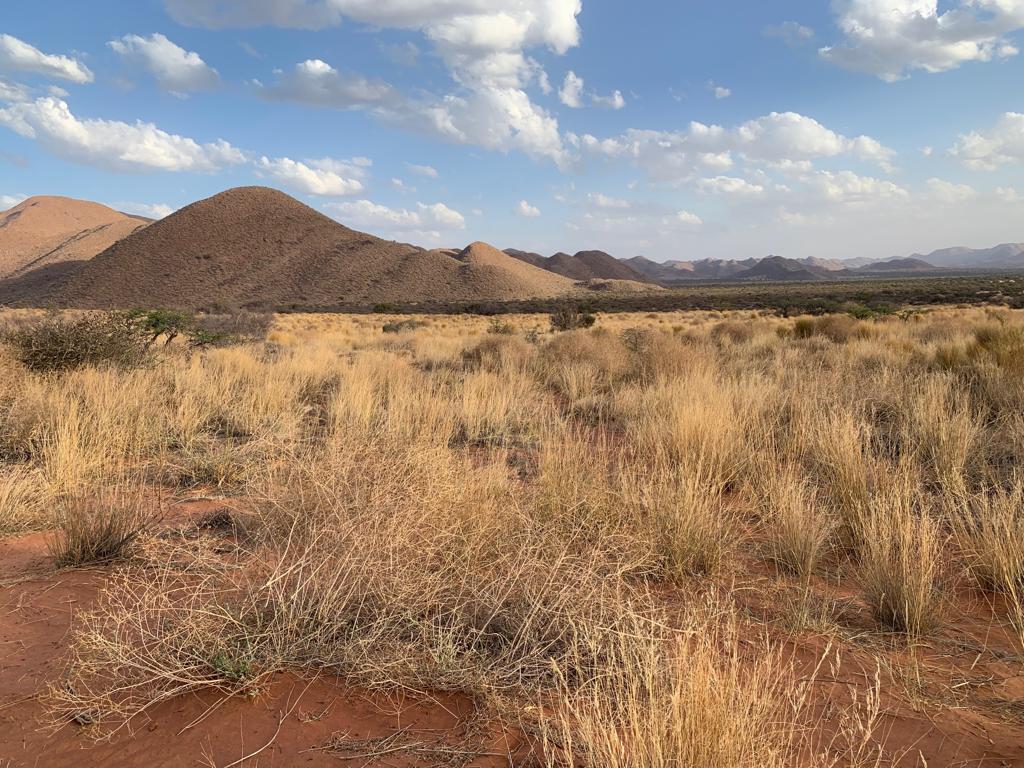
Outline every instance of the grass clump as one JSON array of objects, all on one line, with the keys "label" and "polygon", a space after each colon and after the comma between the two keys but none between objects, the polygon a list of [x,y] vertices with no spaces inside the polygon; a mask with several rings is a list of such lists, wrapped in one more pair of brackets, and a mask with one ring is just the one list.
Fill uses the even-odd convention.
[{"label": "grass clump", "polygon": [[860,551],[860,572],[866,599],[877,620],[887,628],[917,638],[938,625],[941,618],[942,594],[940,582],[943,542],[940,526],[929,514],[917,492],[899,480],[892,486],[882,491],[874,499],[865,523]]},{"label": "grass clump", "polygon": [[63,498],[57,503],[56,528],[48,542],[50,554],[58,568],[72,567],[112,561],[126,555],[153,523],[155,515],[139,489],[112,488],[103,490],[92,496]]}]

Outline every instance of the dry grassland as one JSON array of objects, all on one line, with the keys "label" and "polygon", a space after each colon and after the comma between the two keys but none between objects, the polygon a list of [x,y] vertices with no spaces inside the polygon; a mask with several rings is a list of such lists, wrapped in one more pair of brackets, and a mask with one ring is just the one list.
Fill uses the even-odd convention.
[{"label": "dry grassland", "polygon": [[[857,321],[845,316],[787,319],[747,314],[691,313],[601,316],[594,330],[552,334],[546,316],[430,317],[399,333],[381,333],[386,317],[281,315],[264,343],[192,353],[170,346],[150,367],[128,371],[89,368],[58,375],[32,375],[5,356],[0,379],[0,536],[48,529],[52,554],[60,566],[118,558],[96,608],[76,622],[64,679],[54,680],[47,700],[56,719],[87,711],[106,734],[163,701],[205,688],[256,695],[277,670],[330,671],[368,688],[463,693],[531,738],[534,766],[780,768],[784,766],[975,765],[970,722],[986,721],[993,755],[1024,737],[1022,702],[997,695],[1024,654],[1024,314],[951,307],[900,320]],[[160,534],[162,499],[219,494],[233,499],[231,551],[214,553]]]}]

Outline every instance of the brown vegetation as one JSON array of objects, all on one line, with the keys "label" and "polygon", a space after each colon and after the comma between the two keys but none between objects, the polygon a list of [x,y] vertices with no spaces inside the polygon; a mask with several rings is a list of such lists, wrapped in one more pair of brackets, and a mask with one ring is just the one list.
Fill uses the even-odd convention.
[{"label": "brown vegetation", "polygon": [[[103,591],[75,621],[63,675],[49,680],[48,711],[57,724],[89,722],[95,735],[120,737],[186,694],[267,697],[282,673],[334,676],[377,693],[471,698],[483,718],[518,734],[505,763],[556,766],[949,766],[1024,759],[1015,684],[1024,648],[1022,482],[1024,383],[1019,366],[1022,322],[1017,313],[951,309],[909,319],[813,321],[699,314],[600,316],[594,329],[553,332],[547,316],[515,316],[498,325],[481,318],[433,317],[411,325],[380,316],[280,316],[264,341],[223,348],[160,347],[153,365],[131,371],[100,366],[47,375],[8,365],[0,394],[0,531],[48,530],[60,566],[119,557],[103,571]],[[324,757],[391,751],[396,760],[454,755],[398,730],[384,746],[342,731],[316,746]],[[231,502],[215,516],[155,525],[164,495],[205,498],[214,494]]]}]

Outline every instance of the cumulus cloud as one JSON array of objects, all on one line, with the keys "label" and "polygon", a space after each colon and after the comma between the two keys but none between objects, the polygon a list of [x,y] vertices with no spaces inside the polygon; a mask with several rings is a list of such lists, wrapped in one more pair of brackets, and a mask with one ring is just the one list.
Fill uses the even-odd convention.
[{"label": "cumulus cloud", "polygon": [[130,62],[147,70],[153,75],[161,88],[172,93],[182,94],[215,88],[219,83],[219,73],[206,64],[197,52],[188,52],[161,34],[155,33],[146,38],[136,35],[128,35],[108,43],[109,47]]},{"label": "cumulus cloud", "polygon": [[521,200],[517,205],[515,211],[520,216],[528,218],[535,218],[541,215],[540,209],[525,200]]},{"label": "cumulus cloud", "polygon": [[643,169],[654,179],[666,181],[681,181],[701,173],[729,170],[739,159],[757,165],[778,166],[788,164],[802,164],[806,167],[815,159],[848,156],[875,163],[885,170],[890,169],[896,153],[868,135],[850,138],[833,131],[812,118],[792,112],[769,114],[731,128],[694,122],[684,131],[631,130],[617,137],[602,139],[587,135],[570,139],[586,153],[610,158],[627,159]]},{"label": "cumulus cloud", "polygon": [[984,132],[972,132],[961,136],[948,153],[957,158],[965,165],[975,170],[994,170],[1004,165],[1024,162],[1024,113],[1006,112],[991,130]]},{"label": "cumulus cloud", "polygon": [[814,30],[795,21],[786,21],[779,24],[766,26],[762,31],[762,35],[767,38],[773,38],[782,40],[789,45],[793,46],[808,42],[814,38],[815,34]]},{"label": "cumulus cloud", "polygon": [[701,179],[697,185],[699,191],[710,194],[745,197],[752,196],[759,196],[765,192],[765,187],[759,184],[755,184],[741,178],[721,176],[711,178]]},{"label": "cumulus cloud", "polygon": [[601,95],[595,92],[585,93],[585,81],[574,72],[570,70],[566,75],[562,86],[559,91],[559,99],[563,105],[575,109],[583,108],[585,102],[585,98],[589,98],[590,102],[596,106],[616,110],[623,109],[626,105],[625,99],[621,91],[617,90],[608,95]]},{"label": "cumulus cloud", "polygon": [[346,196],[362,192],[364,188],[361,180],[366,176],[363,167],[350,161],[342,161],[329,158],[309,160],[301,162],[286,157],[273,159],[263,156],[256,164],[258,173],[296,191],[317,196]]},{"label": "cumulus cloud", "polygon": [[827,171],[819,171],[802,179],[810,193],[829,203],[858,204],[870,204],[889,199],[901,199],[909,196],[908,190],[892,182],[871,177],[861,176],[850,171],[831,172]]},{"label": "cumulus cloud", "polygon": [[44,97],[34,101],[14,104],[0,110],[0,124],[26,138],[33,139],[51,153],[72,161],[119,171],[146,171],[150,170],[211,172],[231,164],[245,162],[242,152],[223,140],[202,144],[193,139],[165,132],[153,124],[140,121],[133,124],[99,119],[80,119],[73,115],[65,101],[52,97]]},{"label": "cumulus cloud", "polygon": [[0,34],[0,70],[19,71],[60,79],[79,84],[91,83],[94,79],[94,75],[84,64],[76,59],[62,55],[47,54],[27,43],[8,34]]},{"label": "cumulus cloud", "polygon": [[412,42],[405,43],[385,44],[380,44],[380,50],[389,61],[397,66],[410,67],[415,67],[419,62],[421,52],[418,46]]},{"label": "cumulus cloud", "polygon": [[699,227],[703,225],[703,220],[697,215],[691,212],[684,210],[682,210],[677,212],[674,216],[675,221],[689,227]]},{"label": "cumulus cloud", "polygon": [[583,107],[583,97],[584,81],[571,70],[566,75],[562,88],[559,91],[559,98],[562,104],[566,106],[574,109]]},{"label": "cumulus cloud", "polygon": [[464,215],[442,203],[427,204],[417,203],[416,209],[393,208],[364,199],[352,202],[330,203],[323,207],[340,221],[350,227],[375,231],[398,232],[419,232],[435,230],[460,230],[466,228]]},{"label": "cumulus cloud", "polygon": [[415,174],[429,178],[435,179],[439,178],[439,173],[434,167],[427,165],[420,165],[408,163],[406,165],[409,171]]},{"label": "cumulus cloud", "polygon": [[839,27],[846,37],[840,44],[819,49],[825,59],[847,69],[873,74],[887,81],[899,80],[917,69],[933,73],[955,69],[965,63],[1015,55],[1019,52],[1006,38],[1007,34],[1024,26],[1024,3],[1019,0],[955,0],[950,8],[940,13],[938,0],[835,0]]},{"label": "cumulus cloud", "polygon": [[956,204],[971,199],[977,195],[976,189],[966,184],[958,184],[938,178],[931,178],[926,181],[927,194],[928,198],[937,202],[945,204]]},{"label": "cumulus cloud", "polygon": [[539,64],[525,54],[529,48],[544,46],[560,55],[579,43],[580,33],[576,18],[582,9],[581,0],[518,0],[514,3],[496,4],[490,0],[238,0],[165,0],[168,10],[179,22],[209,27],[272,25],[285,27],[316,28],[337,24],[346,19],[380,27],[420,31],[432,44],[460,91],[442,96],[403,98],[386,84],[373,83],[358,75],[341,75],[320,60],[309,60],[265,90],[265,96],[341,108],[366,108],[391,121],[411,129],[428,132],[453,142],[477,145],[492,149],[514,149],[564,165],[567,160],[555,117],[531,101],[524,88],[534,82],[546,83]]}]

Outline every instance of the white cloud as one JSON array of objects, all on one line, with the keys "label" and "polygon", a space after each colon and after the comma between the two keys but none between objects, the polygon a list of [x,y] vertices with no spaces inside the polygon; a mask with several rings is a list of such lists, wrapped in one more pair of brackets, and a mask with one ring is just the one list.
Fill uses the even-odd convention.
[{"label": "white cloud", "polygon": [[[585,81],[574,72],[570,70],[566,75],[562,86],[559,92],[559,99],[563,105],[575,109],[584,107],[585,87]],[[592,92],[588,94],[591,103],[598,107],[619,110],[626,106],[626,101],[621,91],[617,90],[606,96]]]},{"label": "white cloud", "polygon": [[216,70],[208,66],[198,53],[186,51],[161,34],[155,33],[146,38],[136,35],[128,35],[108,43],[109,47],[130,62],[146,69],[154,76],[159,86],[166,91],[181,94],[215,88],[219,83],[219,76]]},{"label": "white cloud", "polygon": [[519,216],[530,218],[535,218],[541,216],[541,211],[526,200],[521,200],[516,207],[515,211]]},{"label": "white cloud", "polygon": [[743,179],[734,177],[718,176],[718,177],[702,179],[698,182],[698,189],[704,193],[720,195],[745,197],[762,195],[765,191],[765,186],[754,184]]},{"label": "white cloud", "polygon": [[789,45],[797,45],[808,42],[814,38],[815,34],[814,30],[795,21],[787,21],[779,24],[766,26],[762,31],[762,35],[767,38],[774,38],[781,39]]},{"label": "white cloud", "polygon": [[703,219],[690,211],[681,210],[676,213],[674,217],[677,223],[692,227],[699,227],[703,225]]},{"label": "white cloud", "polygon": [[419,165],[410,163],[406,163],[406,166],[411,173],[425,177],[435,179],[439,178],[439,173],[434,167],[427,165]]},{"label": "white cloud", "polygon": [[358,201],[339,203],[328,203],[323,207],[344,224],[353,228],[380,231],[409,233],[430,230],[460,230],[465,228],[465,219],[462,214],[442,203],[428,204],[418,203],[415,211],[402,208],[395,209],[363,199]]},{"label": "white cloud", "polygon": [[847,69],[869,73],[888,81],[898,80],[916,69],[934,73],[955,69],[965,63],[1015,55],[1018,51],[1004,36],[1024,26],[1024,3],[1019,0],[955,0],[940,14],[938,0],[835,0],[839,26],[846,38],[839,45],[824,47],[819,51],[824,58]]},{"label": "white cloud", "polygon": [[628,160],[645,170],[653,179],[681,181],[700,173],[725,171],[732,167],[738,158],[748,163],[772,166],[803,164],[806,168],[811,160],[847,155],[877,164],[885,170],[890,169],[896,153],[868,135],[849,138],[833,131],[811,118],[797,113],[772,113],[731,128],[694,122],[686,130],[670,131],[630,130],[616,138],[598,139],[587,134],[581,137],[570,136],[573,142],[589,154]]},{"label": "white cloud", "polygon": [[390,85],[380,81],[372,81],[360,75],[341,73],[322,60],[312,59],[297,64],[291,72],[279,72],[277,81],[271,86],[259,86],[261,95],[265,98],[272,100],[301,102],[310,105],[346,109],[370,107],[401,103],[405,99]]},{"label": "white cloud", "polygon": [[599,193],[590,193],[588,198],[592,204],[599,208],[608,209],[629,209],[632,205],[626,200],[612,197]]},{"label": "white cloud", "polygon": [[709,81],[708,88],[713,94],[716,100],[723,100],[729,98],[732,94],[731,89],[717,84],[713,81]]},{"label": "white cloud", "polygon": [[977,170],[994,170],[1003,165],[1024,162],[1024,113],[1006,112],[989,132],[972,132],[961,136],[949,153],[958,158],[968,167]]},{"label": "white cloud", "polygon": [[1014,187],[996,187],[995,192],[996,196],[1002,201],[1008,203],[1015,203],[1021,200],[1021,196]]},{"label": "white cloud", "polygon": [[33,139],[53,154],[73,161],[120,171],[164,170],[169,171],[215,171],[227,165],[244,162],[245,158],[242,152],[223,140],[201,144],[192,139],[162,131],[151,123],[137,122],[133,124],[99,119],[80,119],[72,114],[66,102],[52,97],[44,97],[32,102],[14,104],[0,110],[0,124],[27,138]]},{"label": "white cloud", "polygon": [[61,55],[46,54],[29,44],[8,34],[0,34],[0,70],[9,70],[27,72],[47,77],[57,78],[79,84],[91,83],[94,79],[93,73],[82,63],[76,59]]},{"label": "white cloud", "polygon": [[308,194],[320,196],[343,196],[355,194],[363,191],[364,187],[361,180],[366,175],[362,167],[353,163],[326,158],[299,162],[286,157],[271,160],[266,157],[261,157],[256,166],[260,174],[294,190]]},{"label": "white cloud", "polygon": [[830,203],[855,204],[873,204],[882,200],[906,198],[910,194],[906,189],[892,182],[858,175],[850,171],[831,172],[821,171],[802,179],[810,193]]},{"label": "white cloud", "polygon": [[404,193],[416,193],[416,188],[408,185],[402,180],[398,178],[392,178],[390,182],[392,187],[397,190]]},{"label": "white cloud", "polygon": [[20,193],[13,195],[0,195],[0,211],[5,211],[16,206],[25,200],[28,197]]},{"label": "white cloud", "polygon": [[29,89],[25,86],[5,79],[0,76],[0,102],[18,102],[30,100],[30,94]]},{"label": "white cloud", "polygon": [[583,79],[577,76],[573,71],[569,71],[566,75],[562,88],[559,91],[559,98],[562,104],[571,108],[577,109],[583,107],[583,95],[584,83]]},{"label": "white cloud", "polygon": [[128,214],[134,214],[153,219],[162,219],[174,213],[177,209],[169,205],[160,203],[154,204],[150,204],[134,202],[117,202],[110,205],[111,207]]},{"label": "white cloud", "polygon": [[975,197],[977,193],[975,189],[965,184],[958,184],[938,178],[929,178],[926,183],[928,198],[942,204],[956,204]]},{"label": "white cloud", "polygon": [[625,107],[626,103],[621,91],[617,90],[607,96],[602,96],[595,93],[591,95],[591,102],[597,106],[614,110],[619,110]]},{"label": "white cloud", "polygon": [[373,83],[358,75],[340,75],[322,61],[311,60],[264,91],[267,97],[342,108],[369,108],[381,117],[414,130],[428,132],[454,142],[501,150],[514,149],[564,165],[567,161],[556,119],[532,102],[524,89],[532,82],[541,81],[539,63],[525,55],[525,50],[542,45],[561,55],[579,43],[580,31],[576,18],[582,9],[581,0],[524,0],[498,4],[489,0],[212,0],[165,0],[168,9],[179,22],[211,27],[271,25],[312,29],[337,24],[344,18],[378,27],[420,31],[432,44],[461,92],[440,96],[404,98],[387,84]]}]

